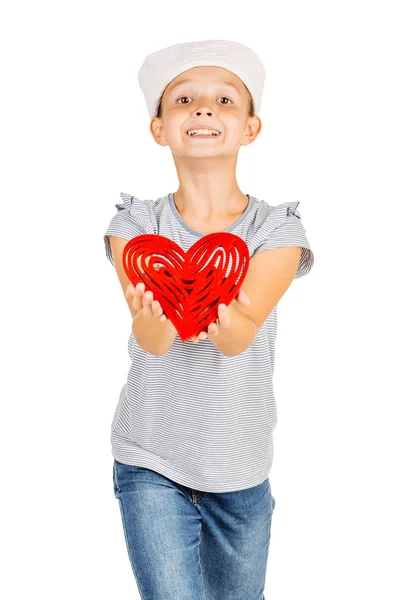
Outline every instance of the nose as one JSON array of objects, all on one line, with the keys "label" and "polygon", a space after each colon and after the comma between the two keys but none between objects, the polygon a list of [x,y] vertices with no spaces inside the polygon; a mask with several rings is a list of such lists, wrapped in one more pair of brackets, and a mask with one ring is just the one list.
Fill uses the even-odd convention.
[{"label": "nose", "polygon": [[[213,115],[212,114],[212,112],[210,111],[206,111],[206,114],[209,116]],[[196,113],[197,115],[201,115],[201,111],[197,110]]]}]

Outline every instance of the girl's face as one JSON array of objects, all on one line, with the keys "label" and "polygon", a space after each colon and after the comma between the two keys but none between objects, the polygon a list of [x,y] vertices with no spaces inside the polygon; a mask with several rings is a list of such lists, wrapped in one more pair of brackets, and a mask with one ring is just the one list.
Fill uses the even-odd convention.
[{"label": "girl's face", "polygon": [[[250,95],[242,80],[230,71],[220,67],[202,66],[186,70],[169,83],[163,93],[161,118],[156,117],[151,120],[150,129],[155,141],[161,145],[169,145],[173,154],[184,157],[219,157],[236,155],[241,145],[245,145],[252,142],[261,130],[261,122],[258,116],[249,117],[248,111]],[[187,131],[196,128],[207,128],[221,132],[218,136],[199,137],[187,135]]]}]

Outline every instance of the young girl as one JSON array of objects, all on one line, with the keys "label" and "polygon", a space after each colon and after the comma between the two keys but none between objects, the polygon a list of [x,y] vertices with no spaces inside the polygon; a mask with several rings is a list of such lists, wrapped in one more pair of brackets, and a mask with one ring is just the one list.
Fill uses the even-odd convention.
[{"label": "young girl", "polygon": [[[147,56],[138,74],[149,112],[151,133],[156,143],[170,148],[179,180],[179,189],[155,200],[143,200],[124,192],[104,237],[107,256],[114,265],[133,318],[128,346],[131,365],[111,426],[114,493],[119,502],[127,550],[141,598],[147,600],[263,600],[272,515],[275,504],[268,478],[273,458],[273,432],[277,419],[273,388],[274,348],[277,326],[277,304],[294,279],[306,275],[315,261],[297,207],[299,202],[287,202],[274,206],[239,189],[235,174],[239,148],[255,141],[262,128],[259,112],[265,76],[263,65],[253,50],[237,43],[217,39],[173,45]],[[133,287],[122,268],[122,255],[126,242],[139,235],[158,234],[176,242],[185,252],[204,235],[226,231],[241,237],[248,246],[250,262],[241,290],[229,306],[218,305],[218,319],[206,329],[182,343],[176,329],[142,282]]]}]

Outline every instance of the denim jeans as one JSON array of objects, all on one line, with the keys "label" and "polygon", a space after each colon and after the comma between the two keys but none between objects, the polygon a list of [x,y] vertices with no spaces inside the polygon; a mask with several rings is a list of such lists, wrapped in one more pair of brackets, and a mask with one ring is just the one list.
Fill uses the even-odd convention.
[{"label": "denim jeans", "polygon": [[272,515],[275,505],[268,478],[257,486],[242,490],[224,493],[202,492],[177,483],[152,470],[142,467],[123,464],[114,459],[113,472],[114,494],[119,503],[127,551],[140,596],[142,600],[265,600],[264,591],[270,536]]}]

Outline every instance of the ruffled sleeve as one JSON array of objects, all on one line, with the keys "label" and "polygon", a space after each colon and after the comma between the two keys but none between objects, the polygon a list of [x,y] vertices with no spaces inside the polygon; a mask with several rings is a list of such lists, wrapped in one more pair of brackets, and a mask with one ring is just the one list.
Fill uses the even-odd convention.
[{"label": "ruffled sleeve", "polygon": [[138,235],[158,233],[156,223],[152,217],[152,213],[150,204],[151,200],[144,201],[132,195],[121,192],[122,203],[114,204],[118,211],[112,218],[104,235],[104,240],[106,255],[113,266],[115,266],[112,255],[110,241],[108,235],[114,235],[125,239],[128,241]]},{"label": "ruffled sleeve", "polygon": [[302,224],[301,215],[297,208],[300,202],[285,202],[275,207],[271,207],[266,203],[259,213],[249,247],[250,255],[254,254],[263,250],[287,246],[298,246],[303,248],[298,268],[295,277],[297,279],[307,274],[311,269],[314,263],[314,256],[309,241],[306,236],[306,230]]}]

